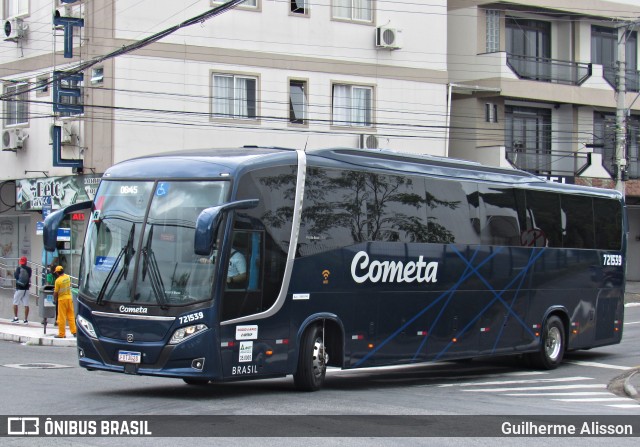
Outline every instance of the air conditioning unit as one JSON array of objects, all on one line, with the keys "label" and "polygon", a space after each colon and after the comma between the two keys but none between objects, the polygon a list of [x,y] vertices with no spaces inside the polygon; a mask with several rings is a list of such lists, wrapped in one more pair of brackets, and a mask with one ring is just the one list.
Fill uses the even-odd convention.
[{"label": "air conditioning unit", "polygon": [[28,28],[22,19],[14,19],[6,20],[4,24],[4,32],[5,36],[3,40],[16,42],[25,37]]},{"label": "air conditioning unit", "polygon": [[398,29],[384,26],[376,27],[375,42],[376,48],[384,49],[388,49],[392,50],[401,48],[401,37],[402,31]]},{"label": "air conditioning unit", "polygon": [[2,150],[5,151],[17,152],[19,150],[23,149],[24,145],[24,141],[28,138],[28,134],[20,129],[6,129],[2,131]]},{"label": "air conditioning unit", "polygon": [[359,148],[366,149],[379,149],[379,144],[378,138],[376,135],[368,134],[361,134],[359,137]]},{"label": "air conditioning unit", "polygon": [[74,122],[68,121],[61,121],[57,122],[50,127],[50,144],[53,144],[53,130],[55,125],[61,128],[61,141],[60,141],[62,145],[76,145],[79,139],[78,135],[78,131],[76,126]]}]

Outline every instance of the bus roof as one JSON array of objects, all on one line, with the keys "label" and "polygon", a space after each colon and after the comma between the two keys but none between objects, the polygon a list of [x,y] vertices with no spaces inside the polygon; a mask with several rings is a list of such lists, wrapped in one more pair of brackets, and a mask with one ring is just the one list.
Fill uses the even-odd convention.
[{"label": "bus roof", "polygon": [[[350,167],[361,167],[369,170],[390,171],[400,173],[410,173],[462,180],[503,183],[535,189],[574,193],[591,194],[615,198],[621,200],[623,196],[618,191],[600,188],[555,183],[530,173],[515,169],[485,166],[480,163],[444,157],[397,152],[383,149],[328,148],[306,150],[310,166],[322,165],[346,168]],[[296,162],[295,149],[276,147],[245,146],[237,148],[206,149],[168,152],[145,156],[121,162],[108,169],[105,173],[105,178],[207,178],[239,175],[240,171],[249,168]]]}]

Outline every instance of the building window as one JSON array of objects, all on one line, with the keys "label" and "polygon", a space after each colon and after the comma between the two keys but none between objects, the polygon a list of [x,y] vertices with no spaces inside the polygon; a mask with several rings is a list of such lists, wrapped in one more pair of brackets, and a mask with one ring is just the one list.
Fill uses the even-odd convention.
[{"label": "building window", "polygon": [[290,98],[289,105],[289,122],[293,124],[307,124],[307,81],[301,80],[289,80],[289,94]]},{"label": "building window", "polygon": [[[259,6],[258,3],[259,0],[245,0],[245,1],[237,6],[238,7],[251,8],[256,8]],[[211,0],[212,7],[213,6],[218,6],[221,4],[228,3],[229,0]]]},{"label": "building window", "polygon": [[244,119],[257,119],[257,78],[253,77],[228,74],[213,74],[212,79],[212,108],[214,117],[221,118]]},{"label": "building window", "polygon": [[290,0],[290,8],[291,13],[297,14],[300,15],[308,15],[309,13],[309,0]]},{"label": "building window", "polygon": [[486,103],[485,106],[485,121],[488,122],[493,123],[497,123],[498,121],[498,108],[496,104],[490,103]]},{"label": "building window", "polygon": [[27,15],[29,12],[29,0],[4,0],[3,4],[4,8],[3,14],[5,19]]},{"label": "building window", "polygon": [[76,78],[60,78],[59,82],[61,89],[69,89],[73,90],[78,89],[80,92],[80,96],[60,95],[59,100],[60,104],[67,105],[80,106],[77,112],[60,112],[58,116],[63,117],[77,116],[82,114],[84,101],[83,102],[84,94],[83,81]]},{"label": "building window", "polygon": [[505,106],[505,145],[511,161],[520,169],[540,174],[551,172],[551,146],[552,142],[551,115],[551,110],[542,108]]},{"label": "building window", "polygon": [[372,126],[373,87],[369,87],[340,84],[334,84],[332,95],[332,124],[338,126],[347,126],[368,127]]},{"label": "building window", "polygon": [[7,85],[4,90],[5,100],[3,100],[4,106],[4,126],[10,126],[19,125],[28,123],[28,84],[23,83],[21,84]]},{"label": "building window", "polygon": [[343,19],[347,20],[371,22],[373,21],[373,0],[332,0],[332,17],[338,19]]},{"label": "building window", "polygon": [[98,67],[93,67],[91,70],[91,79],[90,81],[92,86],[102,86],[104,83],[104,67],[102,66],[96,66]]},{"label": "building window", "polygon": [[486,10],[486,52],[489,53],[496,52],[500,51],[500,10]]}]

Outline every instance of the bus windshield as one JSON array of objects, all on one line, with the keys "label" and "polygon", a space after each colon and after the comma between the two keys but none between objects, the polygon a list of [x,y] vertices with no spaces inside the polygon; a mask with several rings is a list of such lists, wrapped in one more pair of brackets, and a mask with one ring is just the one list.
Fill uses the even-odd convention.
[{"label": "bus windshield", "polygon": [[214,276],[215,256],[202,257],[194,255],[194,236],[196,219],[203,209],[225,203],[229,190],[229,183],[225,181],[103,181],[96,195],[95,206],[87,231],[81,268],[79,293],[84,298],[101,303],[136,303],[161,307],[182,306],[210,299]]}]

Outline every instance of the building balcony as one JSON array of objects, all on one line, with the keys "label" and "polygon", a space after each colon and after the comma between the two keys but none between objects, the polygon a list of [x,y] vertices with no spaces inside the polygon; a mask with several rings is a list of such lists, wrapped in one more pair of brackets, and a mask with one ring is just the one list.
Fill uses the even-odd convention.
[{"label": "building balcony", "polygon": [[510,148],[506,147],[505,154],[507,159],[515,168],[540,175],[567,176],[577,176],[589,166],[591,162],[591,153],[568,151],[560,151],[556,150],[552,151],[536,148]]},{"label": "building balcony", "polygon": [[[628,92],[640,92],[640,72],[633,70],[626,70],[625,83],[625,90]],[[603,66],[603,75],[608,84],[613,88],[616,89],[616,74],[617,68],[609,66]]]},{"label": "building balcony", "polygon": [[592,75],[592,64],[557,60],[539,57],[533,57],[507,54],[507,64],[516,75],[521,79],[531,80],[576,86],[580,85]]}]

